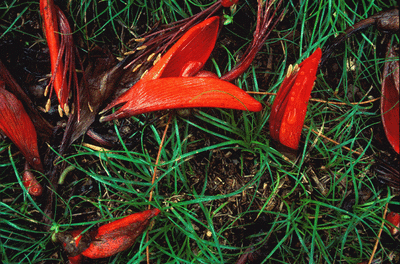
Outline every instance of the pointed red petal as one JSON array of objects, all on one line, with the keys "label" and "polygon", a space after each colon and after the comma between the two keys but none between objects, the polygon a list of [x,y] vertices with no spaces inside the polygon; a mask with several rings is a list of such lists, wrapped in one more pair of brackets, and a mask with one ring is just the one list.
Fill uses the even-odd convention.
[{"label": "pointed red petal", "polygon": [[[284,80],[273,104],[271,112],[270,124],[271,136],[284,145],[293,149],[297,149],[300,139],[301,132],[306,114],[308,102],[314,83],[318,66],[321,56],[321,49],[317,47],[316,51],[299,65],[299,71],[291,75]],[[278,136],[278,130],[279,132],[279,139]]]},{"label": "pointed red petal", "polygon": [[381,107],[381,111],[382,121],[386,136],[389,142],[397,153],[400,153],[399,146],[399,142],[400,138],[399,133],[399,60],[391,61],[394,57],[393,51],[389,50],[385,64],[383,74],[382,86]]},{"label": "pointed red petal", "polygon": [[33,124],[26,112],[21,102],[11,93],[4,89],[4,84],[1,80],[0,85],[0,128],[6,135],[20,150],[31,166],[37,170],[43,171],[42,164],[40,160],[37,144],[37,135]]},{"label": "pointed red petal", "polygon": [[152,218],[159,214],[160,210],[158,209],[153,209],[133,214],[100,227],[98,229],[94,236],[90,245],[86,250],[82,252],[82,255],[93,259],[109,257],[130,247],[133,245],[137,237],[145,230],[149,223],[151,218]]},{"label": "pointed red petal", "polygon": [[182,108],[207,107],[214,107],[253,111],[261,111],[262,105],[240,88],[230,83],[216,78],[186,77],[172,77],[170,78],[163,78],[145,82],[141,81],[121,96],[105,109],[106,110],[118,105],[124,104],[121,108],[114,113],[99,119],[102,121],[109,121],[118,118],[122,118],[158,110]]},{"label": "pointed red petal", "polygon": [[47,42],[49,49],[52,76],[51,81],[51,85],[53,85],[55,91],[62,110],[64,107],[67,102],[69,94],[68,87],[64,78],[64,65],[61,60],[60,47],[60,33],[58,24],[56,6],[53,0],[40,0],[40,12],[43,19],[43,25],[45,29],[45,33]]},{"label": "pointed red petal", "polygon": [[282,121],[281,121],[284,114],[288,102],[287,98],[296,80],[298,73],[298,68],[292,71],[289,76],[286,77],[282,83],[280,88],[274,101],[269,120],[270,128],[270,132],[271,136],[274,140],[279,141],[279,133]]},{"label": "pointed red petal", "polygon": [[191,28],[166,52],[156,64],[141,80],[149,80],[166,77],[178,77],[185,65],[188,61],[199,62],[204,65],[213,50],[216,41],[219,25],[219,17],[214,16]]}]

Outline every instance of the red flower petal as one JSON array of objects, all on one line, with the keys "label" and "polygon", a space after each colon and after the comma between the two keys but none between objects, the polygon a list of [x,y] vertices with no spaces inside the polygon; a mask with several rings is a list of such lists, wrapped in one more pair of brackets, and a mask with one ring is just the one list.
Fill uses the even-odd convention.
[{"label": "red flower petal", "polygon": [[165,78],[148,81],[140,81],[133,87],[108,106],[105,111],[120,104],[124,104],[121,108],[114,113],[103,117],[99,121],[109,121],[118,118],[122,118],[158,110],[182,108],[207,107],[214,107],[253,111],[261,111],[262,105],[244,91],[231,83],[216,78],[186,77],[188,78],[178,77]]},{"label": "red flower petal", "polygon": [[237,3],[239,1],[237,0],[222,0],[221,3],[222,6],[225,7],[229,7]]},{"label": "red flower petal", "polygon": [[[217,36],[219,24],[219,17],[212,17],[189,29],[177,42],[157,63],[143,78],[122,95],[106,107],[103,112],[108,110],[113,107],[123,105],[117,112],[101,118],[100,121],[108,121],[118,118],[122,118],[153,111],[178,108],[207,107],[215,107],[254,111],[261,111],[261,104],[234,85],[218,79],[208,73],[200,71],[214,47]],[[199,77],[201,76],[211,76],[213,77]]]},{"label": "red flower petal", "polygon": [[56,7],[53,0],[40,0],[40,12],[43,19],[43,24],[45,29],[45,33],[49,49],[52,77],[52,81],[51,81],[62,109],[64,109],[65,105],[67,102],[69,94],[68,87],[64,78],[64,65],[61,60],[60,49],[60,36],[57,16]]},{"label": "red flower petal", "polygon": [[31,120],[25,110],[21,102],[11,93],[4,89],[4,82],[0,81],[0,128],[13,143],[17,146],[31,166],[37,170],[43,171],[43,169],[38,150],[37,141],[37,136],[35,128]]},{"label": "red flower petal", "polygon": [[82,260],[83,256],[81,255],[78,255],[74,256],[68,256],[69,264],[78,264],[82,263]]},{"label": "red flower petal", "polygon": [[308,58],[301,63],[298,70],[292,72],[290,76],[286,77],[281,86],[274,101],[271,112],[270,121],[270,126],[271,136],[274,140],[278,141],[284,145],[293,149],[297,149],[300,139],[301,132],[307,110],[308,101],[316,78],[316,73],[321,56],[321,49],[317,48],[315,52]]},{"label": "red flower petal", "polygon": [[203,66],[208,59],[215,45],[219,26],[219,17],[215,16],[210,18],[209,18],[188,30],[161,58],[156,64],[142,79],[143,81],[167,77],[179,77],[182,70],[188,62],[200,62]]},{"label": "red flower petal", "polygon": [[393,60],[394,56],[392,48],[390,48],[388,52],[384,68],[383,75],[382,85],[381,108],[381,113],[383,126],[388,140],[391,145],[396,152],[400,154],[399,142],[400,138],[399,133],[399,60]]},{"label": "red flower petal", "polygon": [[93,259],[109,257],[130,247],[133,245],[137,237],[145,230],[149,223],[151,218],[152,218],[159,214],[160,210],[158,209],[152,209],[142,212],[133,214],[100,227],[98,229],[92,237],[92,241],[87,249],[81,253],[83,255]]},{"label": "red flower petal", "polygon": [[390,223],[394,225],[395,226],[389,226],[389,229],[392,235],[394,235],[398,233],[400,228],[400,214],[394,212],[390,212],[386,217],[386,220],[390,222]]}]

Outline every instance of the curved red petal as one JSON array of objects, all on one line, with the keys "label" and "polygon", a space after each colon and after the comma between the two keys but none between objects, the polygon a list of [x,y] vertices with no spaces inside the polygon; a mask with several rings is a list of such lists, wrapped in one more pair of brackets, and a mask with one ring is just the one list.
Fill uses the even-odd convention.
[{"label": "curved red petal", "polygon": [[289,76],[286,77],[282,83],[272,106],[269,120],[270,132],[271,136],[274,140],[279,141],[279,133],[282,121],[281,121],[286,108],[288,102],[287,98],[297,76],[298,69],[291,71]]},{"label": "curved red petal", "polygon": [[399,104],[399,60],[392,61],[389,59],[394,57],[393,53],[390,51],[388,52],[387,61],[384,67],[382,85],[381,107],[381,111],[382,121],[386,136],[389,142],[393,148],[397,153],[400,153],[399,146]]},{"label": "curved red petal", "polygon": [[68,87],[66,81],[63,76],[64,74],[64,65],[61,60],[60,51],[60,33],[57,16],[56,6],[53,0],[40,0],[40,12],[43,19],[43,24],[45,31],[46,38],[49,49],[52,77],[51,81],[57,96],[59,103],[63,110],[69,96]]},{"label": "curved red petal", "polygon": [[170,77],[176,77],[180,76],[181,71],[188,61],[200,62],[203,66],[208,59],[214,47],[216,41],[219,25],[219,17],[216,16],[209,18],[188,30],[161,58],[156,64],[142,79],[145,81],[159,78]]},{"label": "curved red petal", "polygon": [[138,236],[145,230],[149,223],[151,218],[152,218],[159,214],[160,210],[156,208],[133,214],[105,225],[99,227],[93,238],[92,242],[86,250],[82,252],[82,255],[92,259],[103,258],[111,256],[132,246]]},{"label": "curved red petal", "polygon": [[0,128],[13,143],[17,146],[31,166],[37,170],[43,171],[43,169],[38,150],[37,141],[37,136],[35,128],[31,120],[25,110],[21,102],[11,93],[4,89],[4,83],[0,81]]},{"label": "curved red petal", "polygon": [[203,78],[199,77],[172,77],[170,78],[163,78],[145,82],[141,80],[129,90],[108,106],[106,110],[119,105],[124,104],[121,108],[114,113],[101,118],[100,121],[108,121],[119,118],[123,118],[149,112],[168,109],[184,108],[207,107],[227,108],[232,109],[254,111],[261,111],[262,105],[240,88],[228,82],[216,78],[208,77]]},{"label": "curved red petal", "polygon": [[284,80],[273,104],[271,112],[270,123],[271,136],[276,140],[278,137],[278,130],[279,132],[279,142],[288,147],[297,150],[300,138],[308,103],[314,83],[318,66],[322,53],[320,48],[317,48],[314,53],[300,64],[298,72],[292,74]]}]

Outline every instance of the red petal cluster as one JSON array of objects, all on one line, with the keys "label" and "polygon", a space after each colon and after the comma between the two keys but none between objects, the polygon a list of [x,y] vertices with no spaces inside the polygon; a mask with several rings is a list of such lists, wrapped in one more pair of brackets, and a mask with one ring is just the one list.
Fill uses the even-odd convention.
[{"label": "red petal cluster", "polygon": [[[49,50],[52,76],[49,86],[54,88],[61,108],[67,115],[69,114],[68,99],[73,84],[76,90],[75,93],[76,101],[75,110],[77,111],[79,120],[79,111],[80,107],[79,102],[78,82],[75,61],[76,49],[73,43],[72,32],[66,17],[59,7],[55,5],[53,0],[40,0],[40,13],[43,19],[43,24]],[[46,105],[47,109],[51,105]]]},{"label": "red petal cluster", "polygon": [[123,106],[114,113],[103,117],[99,121],[109,121],[118,118],[122,118],[143,113],[159,110],[179,108],[204,107],[215,107],[254,111],[260,111],[262,108],[261,104],[238,87],[230,83],[214,77],[214,75],[200,70],[208,59],[214,47],[216,41],[219,25],[219,17],[211,17],[187,31],[177,42],[155,65],[146,75],[126,92],[107,106],[103,111],[104,112],[116,106]]}]

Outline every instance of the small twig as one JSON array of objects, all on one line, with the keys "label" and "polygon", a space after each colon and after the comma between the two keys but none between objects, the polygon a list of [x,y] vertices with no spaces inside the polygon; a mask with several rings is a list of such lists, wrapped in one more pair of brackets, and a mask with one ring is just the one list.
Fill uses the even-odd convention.
[{"label": "small twig", "polygon": [[245,91],[249,94],[254,94],[269,95],[276,95],[276,93],[264,92],[250,91]]},{"label": "small twig", "polygon": [[375,245],[370,258],[368,264],[371,264],[373,260],[373,258],[377,249],[378,245],[381,235],[385,221],[383,220],[386,219],[386,215],[388,207],[388,203],[386,203],[385,209],[383,215],[383,219],[378,235],[376,240]]},{"label": "small twig", "polygon": [[311,98],[308,100],[315,102],[320,102],[329,104],[340,105],[349,105],[347,104],[356,105],[367,104],[380,100],[380,97],[378,97],[367,101],[361,102],[351,102],[353,103],[339,102],[328,101],[324,100],[315,98]]},{"label": "small twig", "polygon": [[[353,102],[349,103],[343,102],[337,102],[324,100],[316,98],[310,98],[309,101],[325,103],[329,104],[338,105],[346,105],[350,104],[353,105],[357,105],[368,104],[377,101],[381,99],[381,97],[378,97],[367,101],[361,102]],[[253,94],[270,95],[276,95],[276,93],[265,92],[247,91],[248,94]]]},{"label": "small twig", "polygon": [[[158,152],[157,157],[155,163],[154,171],[152,177],[152,185],[154,184],[157,171],[157,165],[158,165],[161,154],[161,150],[162,150],[166,135],[167,132],[172,118],[172,114],[170,114],[169,117],[168,121],[164,130],[164,132],[160,143]],[[148,209],[151,209],[151,207],[150,203],[152,200],[154,185],[151,189],[149,196],[149,202]],[[150,263],[150,259],[149,253],[150,255],[149,248],[147,245],[146,250],[146,256],[147,262],[148,264]],[[148,242],[149,238],[149,233],[147,233],[146,236],[146,243]]]},{"label": "small twig", "polygon": [[104,152],[110,152],[110,150],[109,149],[98,146],[88,143],[82,143],[82,146],[86,147],[95,151]]},{"label": "small twig", "polygon": [[[157,171],[157,166],[159,162],[160,157],[162,148],[165,140],[166,134],[167,131],[172,117],[172,116],[170,113],[168,121],[164,130],[164,131],[161,142],[160,141],[159,149],[155,163],[154,172],[153,171],[152,181],[152,185],[154,184]],[[154,186],[153,186],[150,192],[149,198],[149,202],[153,201],[152,200],[152,198]],[[151,205],[149,203],[148,209],[151,209]]]}]

